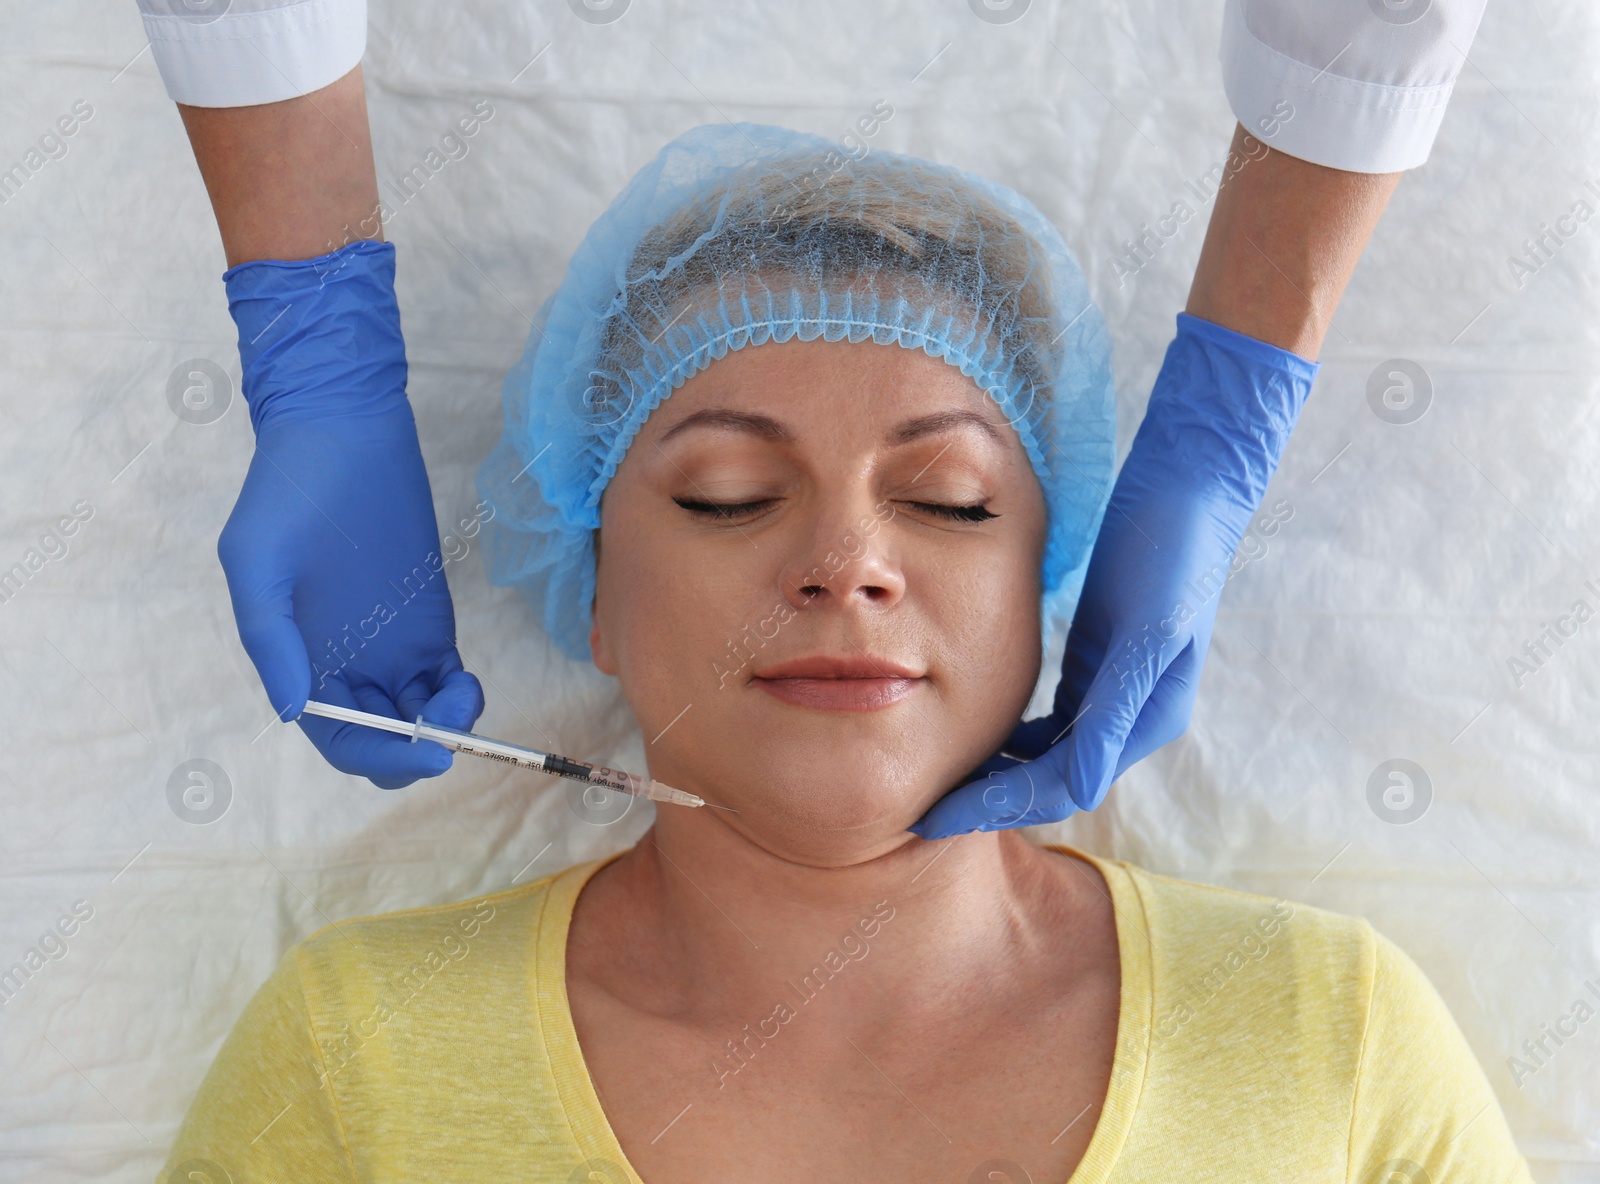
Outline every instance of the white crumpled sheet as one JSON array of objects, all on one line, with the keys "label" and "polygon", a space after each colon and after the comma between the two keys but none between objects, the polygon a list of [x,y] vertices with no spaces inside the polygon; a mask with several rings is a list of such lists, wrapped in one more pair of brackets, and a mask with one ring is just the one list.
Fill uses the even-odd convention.
[{"label": "white crumpled sheet", "polygon": [[[1595,721],[1599,621],[1588,621],[1518,687],[1507,661],[1581,599],[1597,610],[1597,227],[1587,222],[1517,288],[1506,259],[1583,197],[1600,210],[1596,107],[1597,13],[1584,0],[1491,4],[1430,162],[1404,179],[1333,321],[1314,394],[1266,500],[1282,520],[1228,587],[1190,733],[1127,775],[1104,807],[1059,829],[1071,841],[1157,870],[1364,915],[1424,966],[1468,1035],[1541,1181],[1600,1181],[1600,1019],[1586,1023],[1520,1084],[1507,1061],[1600,979],[1600,734]],[[0,610],[0,970],[26,955],[63,913],[90,914],[0,1011],[0,1177],[8,1181],[149,1181],[223,1036],[286,946],[333,920],[497,890],[632,842],[648,824],[646,806],[605,828],[579,821],[563,786],[462,760],[445,778],[390,794],[329,770],[294,728],[277,727],[236,635],[214,546],[248,461],[252,437],[241,397],[214,424],[183,423],[168,405],[167,378],[181,361],[209,357],[238,380],[219,240],[183,131],[151,63],[132,1],[11,5],[1,15],[0,159],[9,166],[79,100],[94,113],[0,210],[1,569],[75,506],[89,517]],[[637,3],[615,24],[587,24],[561,1],[461,0],[448,6],[374,3],[366,68],[380,181],[391,202],[414,404],[443,529],[473,512],[473,471],[499,431],[498,383],[584,229],[637,167],[682,128],[724,118],[778,122],[837,136],[882,100],[895,112],[869,142],[955,162],[1016,186],[1052,217],[1082,261],[1114,335],[1126,448],[1191,279],[1209,207],[1191,185],[1222,157],[1232,126],[1216,66],[1220,2],[1038,3],[1015,25],[984,24],[962,3]],[[513,593],[486,585],[477,553],[449,566],[464,656],[489,695],[482,730],[642,770],[642,745],[611,681],[554,655]],[[1396,357],[1417,363],[1433,391],[1427,414],[1407,426],[1384,422],[1368,405],[1368,376]],[[1433,800],[1419,822],[1393,826],[1368,806],[1369,776],[1395,757],[1425,769]],[[183,822],[167,802],[173,770],[198,757],[222,767],[232,802],[211,825]],[[494,107],[462,159],[449,161],[404,205],[391,189],[478,99]],[[1127,277],[1124,245],[1183,199],[1197,212]]]}]

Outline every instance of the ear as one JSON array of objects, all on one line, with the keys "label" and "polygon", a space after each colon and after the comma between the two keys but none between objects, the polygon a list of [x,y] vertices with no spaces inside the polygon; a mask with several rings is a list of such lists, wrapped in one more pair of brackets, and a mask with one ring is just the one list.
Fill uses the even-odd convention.
[{"label": "ear", "polygon": [[604,637],[601,627],[598,588],[600,567],[601,545],[600,530],[596,529],[593,533],[597,592],[591,607],[591,625],[589,640],[593,664],[604,674],[616,677],[616,666],[604,643]]},{"label": "ear", "polygon": [[593,664],[604,674],[616,676],[615,666],[603,644],[603,637],[597,617],[591,625],[589,640]]}]

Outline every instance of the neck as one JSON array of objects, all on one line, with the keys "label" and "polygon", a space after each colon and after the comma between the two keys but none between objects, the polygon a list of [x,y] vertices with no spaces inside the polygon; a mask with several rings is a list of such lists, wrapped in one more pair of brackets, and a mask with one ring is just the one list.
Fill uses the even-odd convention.
[{"label": "neck", "polygon": [[1062,921],[1062,877],[1074,878],[1067,861],[1034,846],[1015,831],[982,832],[930,843],[904,833],[837,866],[816,867],[777,854],[711,813],[664,809],[639,844],[593,878],[579,902],[591,906],[595,939],[631,952],[620,958],[620,979],[638,981],[652,1005],[689,1020],[715,1023],[770,1012],[780,999],[795,1007],[825,986],[830,1000],[848,999],[852,1020],[866,1027],[893,1018],[900,1023],[970,1005],[974,989],[1004,978],[1040,950],[1048,929]]}]

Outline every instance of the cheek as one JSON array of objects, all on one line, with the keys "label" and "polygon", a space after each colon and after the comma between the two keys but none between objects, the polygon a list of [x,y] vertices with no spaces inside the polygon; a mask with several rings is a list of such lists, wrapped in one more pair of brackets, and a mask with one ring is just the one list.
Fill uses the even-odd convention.
[{"label": "cheek", "polygon": [[743,555],[721,554],[722,548],[701,546],[619,505],[615,516],[607,515],[597,582],[597,614],[624,693],[649,736],[670,721],[686,702],[705,699],[718,690],[718,675],[740,660],[729,655],[749,652],[740,646],[747,630],[754,646],[761,619],[770,616],[777,595],[774,581],[762,581],[758,563]]},{"label": "cheek", "polygon": [[995,710],[1002,716],[1010,714],[1019,695],[1024,705],[1036,680],[1041,654],[1037,558],[1006,551],[937,583],[936,606],[931,615],[939,632],[946,676],[954,692],[965,698],[979,715]]},{"label": "cheek", "polygon": [[998,729],[1002,739],[1024,710],[1037,682],[1042,656],[1040,632],[1040,562],[1044,540],[1043,504],[1016,512],[1009,531],[995,533],[989,546],[979,549],[953,551],[944,569],[925,573],[927,620],[934,634],[929,643],[939,655],[953,710],[985,735]]}]

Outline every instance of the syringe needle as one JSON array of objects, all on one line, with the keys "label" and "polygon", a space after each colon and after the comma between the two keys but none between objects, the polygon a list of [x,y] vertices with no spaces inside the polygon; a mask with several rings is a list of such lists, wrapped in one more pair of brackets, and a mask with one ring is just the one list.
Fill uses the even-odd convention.
[{"label": "syringe needle", "polygon": [[420,717],[412,724],[358,710],[309,700],[304,708],[307,713],[343,722],[376,728],[438,743],[451,750],[569,779],[585,784],[678,805],[697,807],[706,803],[700,797],[653,780],[496,740],[465,731],[427,723]]},{"label": "syringe needle", "polygon": [[681,805],[696,807],[706,804],[702,798],[652,779],[647,783],[645,796],[651,800],[668,802]]}]

